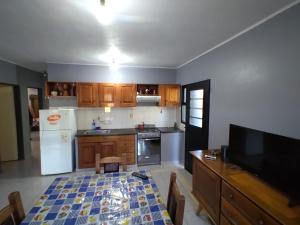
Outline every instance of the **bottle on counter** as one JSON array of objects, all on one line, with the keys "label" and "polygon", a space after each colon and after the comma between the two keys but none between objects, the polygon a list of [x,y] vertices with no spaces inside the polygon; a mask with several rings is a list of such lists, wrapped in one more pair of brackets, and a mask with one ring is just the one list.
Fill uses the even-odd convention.
[{"label": "bottle on counter", "polygon": [[101,124],[100,121],[100,117],[98,117],[98,118],[95,125],[96,126],[96,130],[100,130],[101,129],[101,125],[100,127]]},{"label": "bottle on counter", "polygon": [[93,118],[92,125],[92,130],[96,130],[96,123],[94,119]]}]

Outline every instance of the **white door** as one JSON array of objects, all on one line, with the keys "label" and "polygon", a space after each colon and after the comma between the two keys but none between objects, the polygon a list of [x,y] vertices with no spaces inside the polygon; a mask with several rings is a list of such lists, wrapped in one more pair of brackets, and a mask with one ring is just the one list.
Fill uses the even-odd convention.
[{"label": "white door", "polygon": [[72,130],[65,130],[63,131],[40,131],[41,161],[41,171],[42,175],[53,174],[72,172],[73,166],[73,149]]}]

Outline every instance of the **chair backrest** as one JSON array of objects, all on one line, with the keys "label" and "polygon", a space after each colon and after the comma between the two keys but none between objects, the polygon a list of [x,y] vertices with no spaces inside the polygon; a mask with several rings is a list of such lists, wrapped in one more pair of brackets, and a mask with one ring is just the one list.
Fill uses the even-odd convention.
[{"label": "chair backrest", "polygon": [[126,157],[126,153],[124,153],[123,152],[122,157],[117,157],[113,156],[111,157],[107,157],[101,158],[101,157],[100,153],[97,153],[96,156],[96,173],[99,174],[101,170],[101,167],[103,164],[104,168],[104,173],[114,172],[118,172],[119,170],[119,165],[122,165],[123,171],[127,171]]},{"label": "chair backrest", "polygon": [[167,209],[171,218],[171,219],[174,224],[175,225],[182,225],[183,223],[184,210],[185,202],[185,198],[180,192],[178,187],[176,183],[176,173],[172,172],[170,178],[170,183],[168,196]]},{"label": "chair backrest", "polygon": [[25,214],[22,202],[21,197],[19,192],[13,192],[8,195],[9,205],[0,210],[0,225],[10,225],[12,224],[19,225],[25,217]]}]

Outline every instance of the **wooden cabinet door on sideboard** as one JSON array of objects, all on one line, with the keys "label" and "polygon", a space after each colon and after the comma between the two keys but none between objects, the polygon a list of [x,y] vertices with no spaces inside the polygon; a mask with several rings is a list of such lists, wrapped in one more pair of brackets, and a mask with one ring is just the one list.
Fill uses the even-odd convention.
[{"label": "wooden cabinet door on sideboard", "polygon": [[136,100],[137,88],[136,84],[119,84],[118,87],[118,91],[119,103],[121,107],[132,107],[136,106]]},{"label": "wooden cabinet door on sideboard", "polygon": [[78,146],[78,160],[79,168],[90,168],[95,167],[95,155],[97,151],[98,147],[97,143],[79,143]]},{"label": "wooden cabinet door on sideboard", "polygon": [[219,224],[219,216],[220,210],[219,206],[220,202],[220,196],[221,180],[219,176],[218,176],[213,172],[207,168],[198,161],[193,158],[193,193],[200,202],[201,204],[209,214],[212,220],[217,224]]},{"label": "wooden cabinet door on sideboard", "polygon": [[104,84],[99,84],[98,88],[98,92],[99,106],[102,107],[114,107],[119,106],[118,102],[117,93],[117,86],[116,84],[102,83]]},{"label": "wooden cabinet door on sideboard", "polygon": [[77,98],[78,106],[81,107],[97,107],[98,105],[98,86],[97,84],[89,83],[78,83],[77,88]]}]

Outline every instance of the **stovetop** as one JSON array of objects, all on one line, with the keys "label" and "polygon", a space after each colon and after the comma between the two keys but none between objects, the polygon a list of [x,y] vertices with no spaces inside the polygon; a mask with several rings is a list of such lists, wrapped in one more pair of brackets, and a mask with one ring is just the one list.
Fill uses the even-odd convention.
[{"label": "stovetop", "polygon": [[160,130],[152,125],[148,125],[147,127],[145,124],[144,129],[137,129],[138,137],[139,139],[152,138],[160,138]]}]

